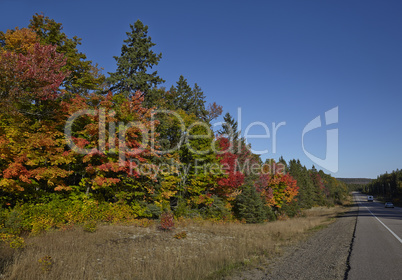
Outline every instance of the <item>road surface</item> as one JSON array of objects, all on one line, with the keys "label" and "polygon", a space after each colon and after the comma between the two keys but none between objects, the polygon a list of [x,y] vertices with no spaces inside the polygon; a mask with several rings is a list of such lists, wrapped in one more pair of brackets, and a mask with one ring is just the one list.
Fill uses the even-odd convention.
[{"label": "road surface", "polygon": [[354,197],[356,205],[352,207],[333,224],[311,236],[307,241],[288,248],[287,253],[264,269],[252,269],[224,279],[239,280],[249,279],[280,280],[284,279],[291,280],[331,280],[343,280],[402,279],[402,209],[397,207],[384,209],[384,204],[376,201],[368,203],[366,195],[355,192]]},{"label": "road surface", "polygon": [[353,193],[359,209],[354,239],[352,245],[352,249],[349,261],[350,270],[347,273],[347,279],[353,280],[362,279],[402,279],[402,209],[398,207],[392,208],[384,208],[384,204],[376,201],[372,202],[367,202],[367,196],[359,193]]}]

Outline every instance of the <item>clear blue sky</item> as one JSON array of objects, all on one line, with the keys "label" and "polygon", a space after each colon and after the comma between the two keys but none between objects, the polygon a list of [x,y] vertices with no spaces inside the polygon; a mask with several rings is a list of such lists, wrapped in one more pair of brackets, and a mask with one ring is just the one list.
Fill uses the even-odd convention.
[{"label": "clear blue sky", "polygon": [[[163,53],[162,60],[156,68],[168,88],[177,81],[180,75],[184,75],[192,86],[195,82],[202,87],[208,102],[216,102],[237,118],[237,108],[241,106],[243,131],[254,120],[268,125],[272,138],[250,140],[254,149],[270,151],[261,157],[278,159],[281,155],[287,160],[297,158],[309,168],[314,164],[303,152],[301,139],[303,128],[316,117],[321,115],[324,126],[305,135],[305,150],[318,157],[325,158],[326,131],[324,113],[338,105],[338,122],[327,127],[339,130],[339,171],[332,174],[336,177],[373,177],[402,167],[402,31],[402,1],[355,1],[323,0],[307,1],[197,1],[99,1],[85,0],[79,1],[37,0],[33,1],[1,0],[0,30],[5,31],[17,27],[26,27],[35,12],[41,12],[63,24],[65,33],[71,37],[75,35],[83,39],[80,49],[94,62],[105,69],[104,73],[113,72],[116,66],[113,56],[118,56],[130,24],[139,19],[149,26],[149,34],[156,45],[154,51]],[[276,139],[276,153],[273,153],[272,122],[286,124],[278,129]],[[248,134],[263,134],[262,126],[253,126]]]}]

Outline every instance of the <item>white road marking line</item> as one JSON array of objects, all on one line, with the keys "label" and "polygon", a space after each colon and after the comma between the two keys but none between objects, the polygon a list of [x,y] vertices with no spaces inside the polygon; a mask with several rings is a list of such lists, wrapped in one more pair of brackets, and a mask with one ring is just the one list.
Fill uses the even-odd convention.
[{"label": "white road marking line", "polygon": [[400,243],[402,243],[402,239],[397,235],[389,228],[379,219],[370,211],[370,209],[365,206],[365,207],[371,214],[373,216],[389,231]]}]

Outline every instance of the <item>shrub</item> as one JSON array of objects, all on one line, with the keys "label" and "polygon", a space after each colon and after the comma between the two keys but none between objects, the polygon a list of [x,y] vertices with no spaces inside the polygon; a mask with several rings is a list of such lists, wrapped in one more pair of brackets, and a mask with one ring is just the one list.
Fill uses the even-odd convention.
[{"label": "shrub", "polygon": [[270,206],[264,205],[264,209],[266,216],[267,220],[269,221],[273,221],[277,220],[277,219],[276,215],[274,211]]},{"label": "shrub", "polygon": [[280,214],[284,214],[289,217],[294,217],[300,215],[301,212],[300,209],[299,205],[295,202],[291,202],[290,204],[283,204],[281,209],[280,210]]},{"label": "shrub", "polygon": [[196,209],[192,209],[190,205],[188,205],[184,199],[179,199],[176,206],[173,207],[174,214],[177,218],[178,217],[195,218],[200,217],[200,212]]},{"label": "shrub", "polygon": [[4,227],[0,232],[4,232],[9,233],[15,235],[20,235],[23,230],[23,226],[22,211],[18,208],[16,208],[10,211],[5,210],[2,215],[1,220],[0,228]]},{"label": "shrub", "polygon": [[38,261],[40,265],[42,271],[45,272],[50,271],[51,268],[53,264],[52,258],[49,256],[45,256],[41,258]]},{"label": "shrub", "polygon": [[103,221],[115,223],[120,222],[128,222],[133,220],[137,216],[134,210],[129,205],[125,204],[115,203],[116,204],[108,203],[103,203],[101,204],[100,204],[97,210],[99,212],[98,215],[94,220],[98,220]]},{"label": "shrub", "polygon": [[4,233],[0,233],[0,241],[4,242],[10,246],[12,248],[21,248],[25,247],[25,242],[23,238],[13,234]]},{"label": "shrub", "polygon": [[35,219],[34,219],[31,224],[32,225],[31,234],[33,235],[37,235],[44,231],[46,231],[50,229],[55,226],[55,220],[53,217],[41,216],[40,216]]},{"label": "shrub", "polygon": [[46,201],[36,204],[25,204],[21,206],[17,206],[11,210],[0,210],[0,233],[5,233],[19,235],[24,232],[29,232],[34,235],[55,228],[65,229],[69,226],[76,224],[83,224],[87,222],[100,221],[115,223],[120,222],[132,222],[137,215],[135,210],[127,204],[99,202],[89,199],[78,200],[64,199],[57,197],[52,201]]},{"label": "shrub", "polygon": [[231,211],[227,208],[225,203],[222,199],[217,196],[212,196],[213,200],[213,203],[205,206],[200,209],[200,212],[203,218],[215,219],[220,220],[229,218],[232,216]]},{"label": "shrub", "polygon": [[174,225],[174,217],[172,212],[164,212],[161,214],[160,223],[161,221],[159,228],[160,229],[165,231],[169,231],[173,229]]},{"label": "shrub", "polygon": [[183,232],[180,232],[174,235],[173,237],[177,239],[183,239],[187,237],[187,232],[185,231],[181,231]]},{"label": "shrub", "polygon": [[154,204],[147,204],[146,209],[146,213],[147,217],[154,219],[156,219],[161,216],[162,212],[161,208],[158,206]]},{"label": "shrub", "polygon": [[83,230],[87,232],[90,232],[91,233],[96,231],[97,227],[97,222],[95,221],[88,221],[83,224]]}]

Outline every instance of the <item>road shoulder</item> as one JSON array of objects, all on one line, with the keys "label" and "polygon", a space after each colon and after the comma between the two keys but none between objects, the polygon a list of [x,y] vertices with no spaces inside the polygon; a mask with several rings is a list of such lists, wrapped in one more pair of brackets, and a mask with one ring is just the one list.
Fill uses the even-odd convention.
[{"label": "road shoulder", "polygon": [[243,279],[340,279],[344,279],[349,269],[348,264],[351,246],[353,239],[358,211],[358,207],[355,204],[351,209],[344,214],[336,218],[336,221],[325,228],[314,233],[305,240],[286,248],[281,256],[271,260],[266,260],[266,264],[263,264],[264,268],[256,268],[243,271],[239,274],[226,279],[238,280]]}]

